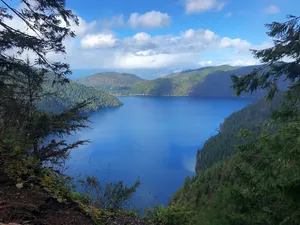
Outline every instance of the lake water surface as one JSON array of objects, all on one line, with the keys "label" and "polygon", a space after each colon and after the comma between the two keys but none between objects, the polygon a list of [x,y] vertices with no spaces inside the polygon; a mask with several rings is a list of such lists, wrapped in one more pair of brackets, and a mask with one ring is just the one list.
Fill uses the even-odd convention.
[{"label": "lake water surface", "polygon": [[109,108],[90,114],[91,129],[84,130],[71,137],[70,140],[89,139],[91,143],[73,151],[70,158],[68,173],[75,176],[82,175],[96,176],[103,182],[124,180],[127,185],[133,184],[136,178],[140,177],[142,183],[133,200],[133,204],[138,208],[148,207],[158,203],[167,204],[172,194],[182,186],[186,176],[193,176],[197,149],[201,147],[208,138],[216,133],[220,123],[233,112],[243,108],[255,99],[203,98],[175,97],[119,97],[124,105],[117,108]]}]

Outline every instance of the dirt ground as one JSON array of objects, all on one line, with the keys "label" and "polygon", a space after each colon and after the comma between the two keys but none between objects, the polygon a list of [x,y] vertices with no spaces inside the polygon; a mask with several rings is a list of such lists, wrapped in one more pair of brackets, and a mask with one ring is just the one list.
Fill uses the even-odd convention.
[{"label": "dirt ground", "polygon": [[[90,225],[94,224],[90,218],[89,218],[81,212],[79,207],[74,203],[60,203],[55,199],[41,189],[33,188],[24,188],[18,189],[15,184],[12,184],[0,171],[0,225],[8,225],[6,224],[16,225]],[[103,224],[108,225],[149,225],[149,223],[139,218],[125,215],[117,215],[106,218]]]},{"label": "dirt ground", "polygon": [[0,174],[0,223],[14,223],[21,224],[44,225],[60,225],[71,224],[78,225],[89,224],[93,224],[91,220],[87,217],[80,211],[79,207],[74,204],[65,204],[59,203],[53,198],[46,193],[40,190],[32,188],[25,188],[19,189],[14,185],[2,174]]}]

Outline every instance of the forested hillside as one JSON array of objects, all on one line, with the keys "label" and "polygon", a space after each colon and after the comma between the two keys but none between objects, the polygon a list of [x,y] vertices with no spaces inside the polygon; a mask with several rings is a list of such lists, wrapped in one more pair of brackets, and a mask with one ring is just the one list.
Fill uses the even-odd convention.
[{"label": "forested hillside", "polygon": [[[148,95],[159,96],[201,96],[201,94],[197,94],[198,86],[203,83],[214,73],[221,73],[227,71],[233,71],[239,67],[235,67],[224,65],[225,66],[207,67],[194,70],[183,71],[183,72],[171,74],[164,77],[153,80],[147,81],[139,82],[131,86],[128,92],[123,92],[126,94]],[[203,94],[203,96],[211,96],[215,95],[214,91],[218,90],[218,88],[225,89],[231,89],[226,86],[221,83],[221,86],[216,86]],[[225,79],[230,79],[230,77],[224,77],[226,76],[222,77],[221,76],[221,80]],[[207,85],[210,85],[210,89],[213,84],[208,83]],[[229,96],[233,96],[231,92]]]},{"label": "forested hillside", "polygon": [[[84,107],[84,111],[94,111],[100,108],[111,106],[120,106],[122,103],[115,97],[101,90],[96,89],[92,87],[88,87],[70,80],[68,83],[62,84],[57,83],[56,85],[53,85],[53,75],[49,74],[43,85],[43,92],[44,94],[42,98],[37,104],[38,108],[48,112],[61,112],[67,109],[71,106],[77,103],[90,99],[91,103]],[[51,94],[51,96],[48,95]]]},{"label": "forested hillside", "polygon": [[[230,77],[233,73],[237,76],[242,76],[256,69],[260,68],[260,66],[233,67],[224,65],[226,66],[206,67],[195,70],[191,70],[169,75],[165,77],[156,79],[155,80],[139,82],[131,86],[127,94],[137,94],[159,96],[184,96],[207,97],[234,97],[234,90],[231,88],[232,82]],[[262,97],[266,92],[266,90],[259,90],[253,94],[247,93],[243,93],[243,97]],[[286,89],[287,85],[281,78],[278,83],[279,89]]]},{"label": "forested hillside", "polygon": [[[107,91],[115,95],[140,95],[163,96],[185,96],[208,97],[234,97],[234,91],[231,87],[232,84],[230,76],[233,74],[241,76],[250,72],[254,69],[261,66],[256,66],[236,67],[225,65],[221,66],[214,66],[180,72],[171,74],[164,77],[151,80],[144,80],[132,74],[116,73],[101,73],[78,79],[77,82],[100,89]],[[260,90],[251,95],[248,93],[243,93],[243,96],[259,97],[263,96],[266,92],[265,90]],[[279,87],[281,89],[286,88],[281,80]]]},{"label": "forested hillside", "polygon": [[[222,225],[241,224],[298,224],[299,219],[298,208],[300,204],[297,199],[299,188],[298,184],[299,176],[299,156],[294,155],[298,152],[299,138],[299,131],[292,133],[294,128],[276,127],[276,132],[262,133],[263,128],[255,129],[255,126],[268,119],[270,113],[265,104],[261,101],[231,115],[222,128],[224,134],[220,134],[208,140],[203,149],[198,151],[197,158],[197,164],[198,174],[192,178],[186,178],[184,185],[172,198],[171,205],[178,207],[190,216],[185,224],[213,225],[218,224]],[[236,138],[239,127],[249,129],[244,137]],[[249,113],[262,109],[262,113],[253,116]],[[252,137],[245,139],[252,129]],[[233,127],[239,121],[242,126]],[[292,211],[295,216],[289,217]]]},{"label": "forested hillside", "polygon": [[[265,127],[262,124],[271,120],[271,114],[272,110],[278,109],[280,100],[282,99],[282,96],[277,96],[273,101],[269,101],[262,99],[257,102],[251,104],[239,111],[235,112],[225,119],[224,123],[220,124],[219,133],[212,137],[207,140],[202,148],[197,151],[197,156],[196,171],[198,172],[203,169],[207,169],[217,162],[227,158],[235,153],[235,149],[237,145],[245,144],[250,142],[257,138],[262,131]],[[247,140],[240,136],[240,131],[246,129],[252,131],[252,137]]]},{"label": "forested hillside", "polygon": [[[262,100],[247,107],[229,116],[221,126],[220,133],[207,141],[202,149],[197,152],[197,173],[193,178],[187,177],[183,186],[172,198],[168,207],[156,208],[149,213],[155,221],[168,221],[163,224],[216,225],[252,225],[257,224],[274,225],[293,225],[300,224],[300,162],[300,129],[299,125],[300,113],[299,54],[300,45],[298,41],[300,30],[300,17],[288,16],[286,22],[267,24],[269,30],[268,34],[274,41],[274,46],[263,50],[253,51],[254,56],[258,58],[267,65],[258,70],[254,70],[242,76],[235,74],[231,76],[233,87],[236,95],[240,96],[244,92],[254,92],[265,89],[265,97],[269,102]],[[289,80],[288,87],[282,93],[278,93],[280,88],[280,80]],[[294,61],[282,63],[281,59],[288,56]],[[271,111],[270,106],[274,107]]]},{"label": "forested hillside", "polygon": [[143,81],[143,79],[133,74],[124,73],[110,72],[105,72],[103,73],[99,73],[85,77],[80,78],[75,81],[78,82],[78,83],[97,88],[106,91],[113,93],[117,93],[128,90],[129,86],[130,86],[138,82]]},{"label": "forested hillside", "polygon": [[[226,65],[222,66],[218,66],[206,67],[194,70],[189,70],[168,75],[162,78],[158,78],[153,80],[144,80],[135,75],[131,74],[109,72],[105,73],[101,73],[78,79],[77,82],[88,86],[92,86],[100,89],[108,91],[113,94],[120,95],[142,95],[165,96],[219,96],[224,93],[216,92],[219,91],[225,90],[226,96],[233,96],[232,90],[229,87],[230,75],[232,74],[229,72],[240,68]],[[223,75],[222,76],[217,79],[221,79],[221,83],[218,83],[216,87],[211,90],[211,87],[215,85],[214,81],[205,83],[207,79],[211,74]],[[200,90],[198,86],[203,83],[209,87],[209,91],[198,91]],[[222,82],[224,79],[224,86]],[[226,73],[224,77],[223,73]]]},{"label": "forested hillside", "polygon": [[[229,213],[239,207],[236,196],[242,189],[243,182],[236,166],[243,163],[242,150],[237,146],[250,143],[259,138],[263,130],[268,130],[262,124],[271,120],[272,109],[278,109],[280,100],[283,98],[278,96],[274,101],[268,101],[263,99],[251,104],[239,111],[235,112],[225,119],[224,123],[221,124],[219,134],[212,137],[207,140],[202,149],[199,149],[197,153],[197,161],[196,169],[197,175],[191,178],[187,177],[182,188],[179,189],[173,196],[168,207],[164,209],[159,209],[168,214],[168,220],[171,220],[169,214],[176,212],[181,215],[181,220],[177,218],[180,222],[173,224],[206,225],[213,225],[217,224],[224,225],[236,224],[236,216]],[[238,135],[243,128],[246,134],[253,134],[247,139],[242,135]],[[250,157],[255,157],[255,153],[251,153]]]}]

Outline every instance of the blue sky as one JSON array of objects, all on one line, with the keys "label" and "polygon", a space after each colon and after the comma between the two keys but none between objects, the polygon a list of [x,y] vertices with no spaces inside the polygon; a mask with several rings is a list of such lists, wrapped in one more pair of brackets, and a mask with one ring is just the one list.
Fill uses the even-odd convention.
[{"label": "blue sky", "polygon": [[[296,0],[254,0],[250,1],[242,0],[226,0],[222,1],[204,0],[193,0],[199,4],[206,4],[202,2],[215,2],[224,4],[223,8],[219,10],[213,7],[197,11],[190,13],[186,13],[186,5],[188,1],[182,0],[94,0],[90,0],[84,5],[82,1],[72,0],[67,1],[67,5],[72,9],[80,16],[88,22],[104,19],[109,20],[116,16],[123,15],[125,20],[129,19],[130,15],[136,12],[142,14],[155,10],[163,13],[167,13],[171,18],[170,26],[166,26],[161,28],[151,29],[140,28],[132,30],[126,29],[114,28],[120,37],[124,37],[128,35],[132,35],[138,31],[146,31],[153,35],[171,34],[176,34],[188,29],[209,29],[222,36],[228,36],[237,37],[248,40],[257,44],[266,40],[264,24],[275,20],[280,22],[284,19],[286,14],[295,14],[299,13],[300,1]],[[276,10],[272,13],[267,13],[266,9],[271,6],[279,8],[278,13]]]},{"label": "blue sky", "polygon": [[254,0],[250,1],[242,0],[90,0],[86,1],[78,0],[66,0],[68,8],[72,9],[79,17],[80,26],[72,24],[71,28],[78,36],[74,39],[65,40],[67,56],[49,55],[52,60],[64,60],[71,64],[71,68],[84,74],[84,71],[115,71],[134,72],[140,75],[146,75],[160,76],[174,71],[205,66],[225,64],[236,65],[251,65],[259,63],[251,54],[249,49],[260,49],[272,46],[272,41],[266,35],[267,30],[264,25],[273,21],[284,21],[287,14],[299,15],[300,0]]}]

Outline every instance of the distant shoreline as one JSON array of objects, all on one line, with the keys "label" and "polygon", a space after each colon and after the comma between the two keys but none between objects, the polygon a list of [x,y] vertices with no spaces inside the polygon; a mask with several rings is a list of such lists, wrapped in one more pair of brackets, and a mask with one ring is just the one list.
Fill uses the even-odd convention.
[{"label": "distant shoreline", "polygon": [[109,93],[112,95],[116,97],[135,97],[133,96],[141,97],[145,96],[146,97],[183,97],[200,98],[237,98],[235,99],[247,98],[260,99],[263,97],[251,96],[239,96],[241,97],[233,96],[199,96],[181,95],[159,95],[141,94],[135,94],[121,95]]}]

